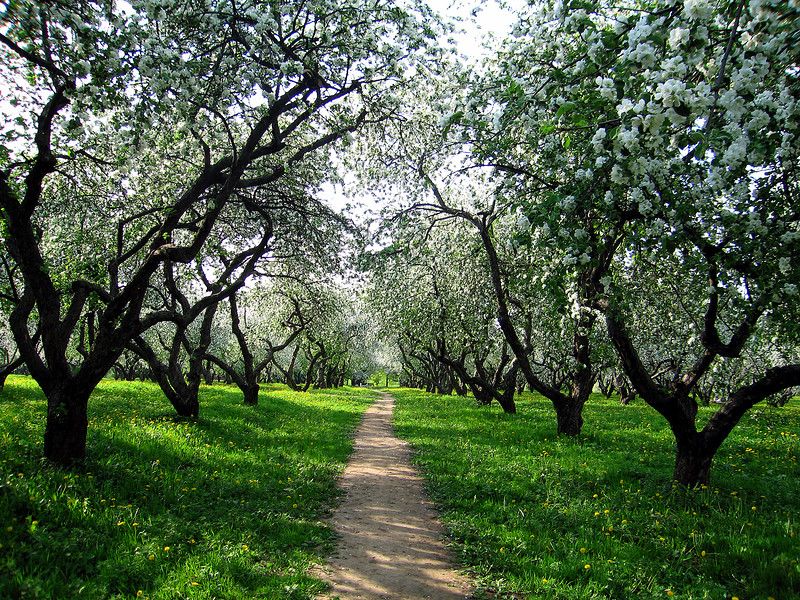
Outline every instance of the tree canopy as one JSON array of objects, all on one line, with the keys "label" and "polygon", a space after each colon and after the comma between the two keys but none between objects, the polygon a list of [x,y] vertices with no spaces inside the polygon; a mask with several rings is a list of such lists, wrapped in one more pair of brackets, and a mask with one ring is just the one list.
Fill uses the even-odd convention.
[{"label": "tree canopy", "polygon": [[[80,1],[63,3],[13,2],[5,4],[0,33],[3,126],[0,130],[0,208],[2,212],[2,302],[8,317],[5,362],[22,361],[49,398],[44,455],[59,463],[84,456],[88,397],[100,379],[134,354],[162,375],[166,394],[188,385],[190,400],[211,363],[239,385],[249,404],[257,401],[259,379],[273,370],[294,387],[330,386],[373,368],[402,371],[405,382],[445,393],[465,393],[514,413],[514,391],[527,386],[552,400],[558,434],[580,436],[584,404],[597,386],[632,390],[668,421],[677,442],[674,478],[688,486],[707,482],[714,453],[743,415],[758,403],[784,397],[800,384],[798,157],[800,150],[800,7],[784,0],[543,0],[518,9],[512,31],[479,60],[459,58],[447,48],[452,28],[422,3],[252,0],[189,4],[165,0],[117,3]],[[323,202],[334,183],[379,206],[372,221],[355,223]],[[720,409],[705,423],[696,423],[698,403],[715,401]]]}]

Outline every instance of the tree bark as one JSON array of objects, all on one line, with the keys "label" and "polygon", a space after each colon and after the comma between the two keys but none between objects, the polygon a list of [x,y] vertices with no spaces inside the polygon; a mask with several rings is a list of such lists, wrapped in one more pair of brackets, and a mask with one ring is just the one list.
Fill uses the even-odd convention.
[{"label": "tree bark", "polygon": [[580,434],[583,423],[582,412],[587,394],[580,393],[570,402],[562,403],[555,405],[555,409],[557,422],[557,431],[558,435],[564,435],[572,437],[576,437]]},{"label": "tree bark", "polygon": [[256,406],[258,403],[258,397],[260,389],[260,385],[258,383],[254,383],[254,384],[247,386],[242,390],[244,395],[244,404],[251,406]]},{"label": "tree bark", "polygon": [[45,457],[55,463],[62,465],[69,465],[85,458],[88,421],[87,413],[88,399],[92,389],[77,389],[71,386],[69,382],[63,382],[67,385],[62,384],[51,387],[50,392],[47,397],[47,414],[44,438],[44,453]]},{"label": "tree bark", "polygon": [[699,434],[676,436],[677,449],[673,475],[675,481],[687,487],[696,487],[700,485],[708,485],[710,480],[710,472],[716,448],[709,448],[705,442],[705,435]]}]

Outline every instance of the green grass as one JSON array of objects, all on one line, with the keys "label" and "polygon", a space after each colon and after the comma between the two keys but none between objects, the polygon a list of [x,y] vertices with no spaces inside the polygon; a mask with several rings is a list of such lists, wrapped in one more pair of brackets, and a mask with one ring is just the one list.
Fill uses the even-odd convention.
[{"label": "green grass", "polygon": [[45,404],[40,389],[29,378],[9,377],[0,401],[0,598],[97,599],[137,598],[162,599],[277,599],[308,598],[325,586],[307,574],[310,565],[331,547],[332,533],[321,521],[336,497],[335,479],[351,452],[351,433],[370,401],[366,389],[294,393],[281,386],[265,386],[258,407],[245,407],[237,388],[222,386],[201,389],[201,417],[196,421],[177,418],[154,384],[103,381],[90,401],[87,459],[82,467],[70,470],[55,469],[41,459]]},{"label": "green grass", "polygon": [[664,422],[642,403],[626,406],[594,396],[586,406],[584,432],[578,441],[555,437],[555,416],[549,401],[526,394],[518,403],[519,415],[505,415],[496,408],[477,407],[469,399],[431,395],[414,390],[391,390],[398,401],[395,418],[398,435],[410,441],[433,498],[441,509],[460,562],[488,587],[502,594],[519,594],[528,599],[719,599],[737,597],[743,600],[800,598],[800,463],[800,402],[797,398],[778,410],[766,406],[750,412],[718,452],[709,487],[694,491],[673,486],[671,478],[674,456],[673,436]]}]

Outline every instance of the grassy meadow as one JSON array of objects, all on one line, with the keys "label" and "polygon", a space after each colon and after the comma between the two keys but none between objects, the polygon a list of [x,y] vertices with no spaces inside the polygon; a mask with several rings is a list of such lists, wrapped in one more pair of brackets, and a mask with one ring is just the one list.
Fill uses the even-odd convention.
[{"label": "grassy meadow", "polygon": [[177,418],[157,386],[148,383],[102,382],[90,401],[87,461],[79,468],[60,471],[41,459],[45,404],[41,391],[29,378],[11,376],[0,394],[0,598],[87,599],[278,599],[307,598],[324,588],[306,572],[331,547],[332,533],[321,521],[336,497],[335,478],[345,464],[352,447],[350,435],[370,401],[364,389],[294,393],[282,386],[265,386],[258,407],[244,407],[239,389],[222,385],[201,389],[201,416],[197,421]]},{"label": "grassy meadow", "polygon": [[[553,600],[582,599],[697,599],[784,600],[800,598],[800,401],[796,398],[783,408],[759,407],[746,416],[718,453],[712,471],[711,486],[696,490],[675,488],[671,480],[674,455],[673,438],[663,419],[641,402],[625,406],[595,395],[585,407],[583,435],[577,441],[555,437],[555,416],[549,401],[527,394],[518,402],[519,415],[505,415],[496,407],[478,407],[468,399],[433,395],[407,389],[391,391],[398,401],[395,414],[396,434],[410,441],[432,497],[442,511],[460,562],[489,589],[504,597]],[[712,408],[700,408],[700,418]]]}]

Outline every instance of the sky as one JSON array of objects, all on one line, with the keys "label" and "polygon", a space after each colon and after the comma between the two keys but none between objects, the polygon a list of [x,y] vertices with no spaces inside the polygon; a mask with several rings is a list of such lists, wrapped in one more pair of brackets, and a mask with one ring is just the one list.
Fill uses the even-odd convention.
[{"label": "sky", "polygon": [[[495,0],[426,0],[429,6],[444,17],[455,17],[461,19],[459,26],[464,31],[455,37],[459,42],[459,52],[469,57],[479,58],[486,51],[481,46],[481,41],[487,36],[492,36],[501,39],[510,31],[516,16],[513,9],[505,9]],[[503,3],[513,7],[520,7],[525,4],[524,0],[511,0]]]}]

